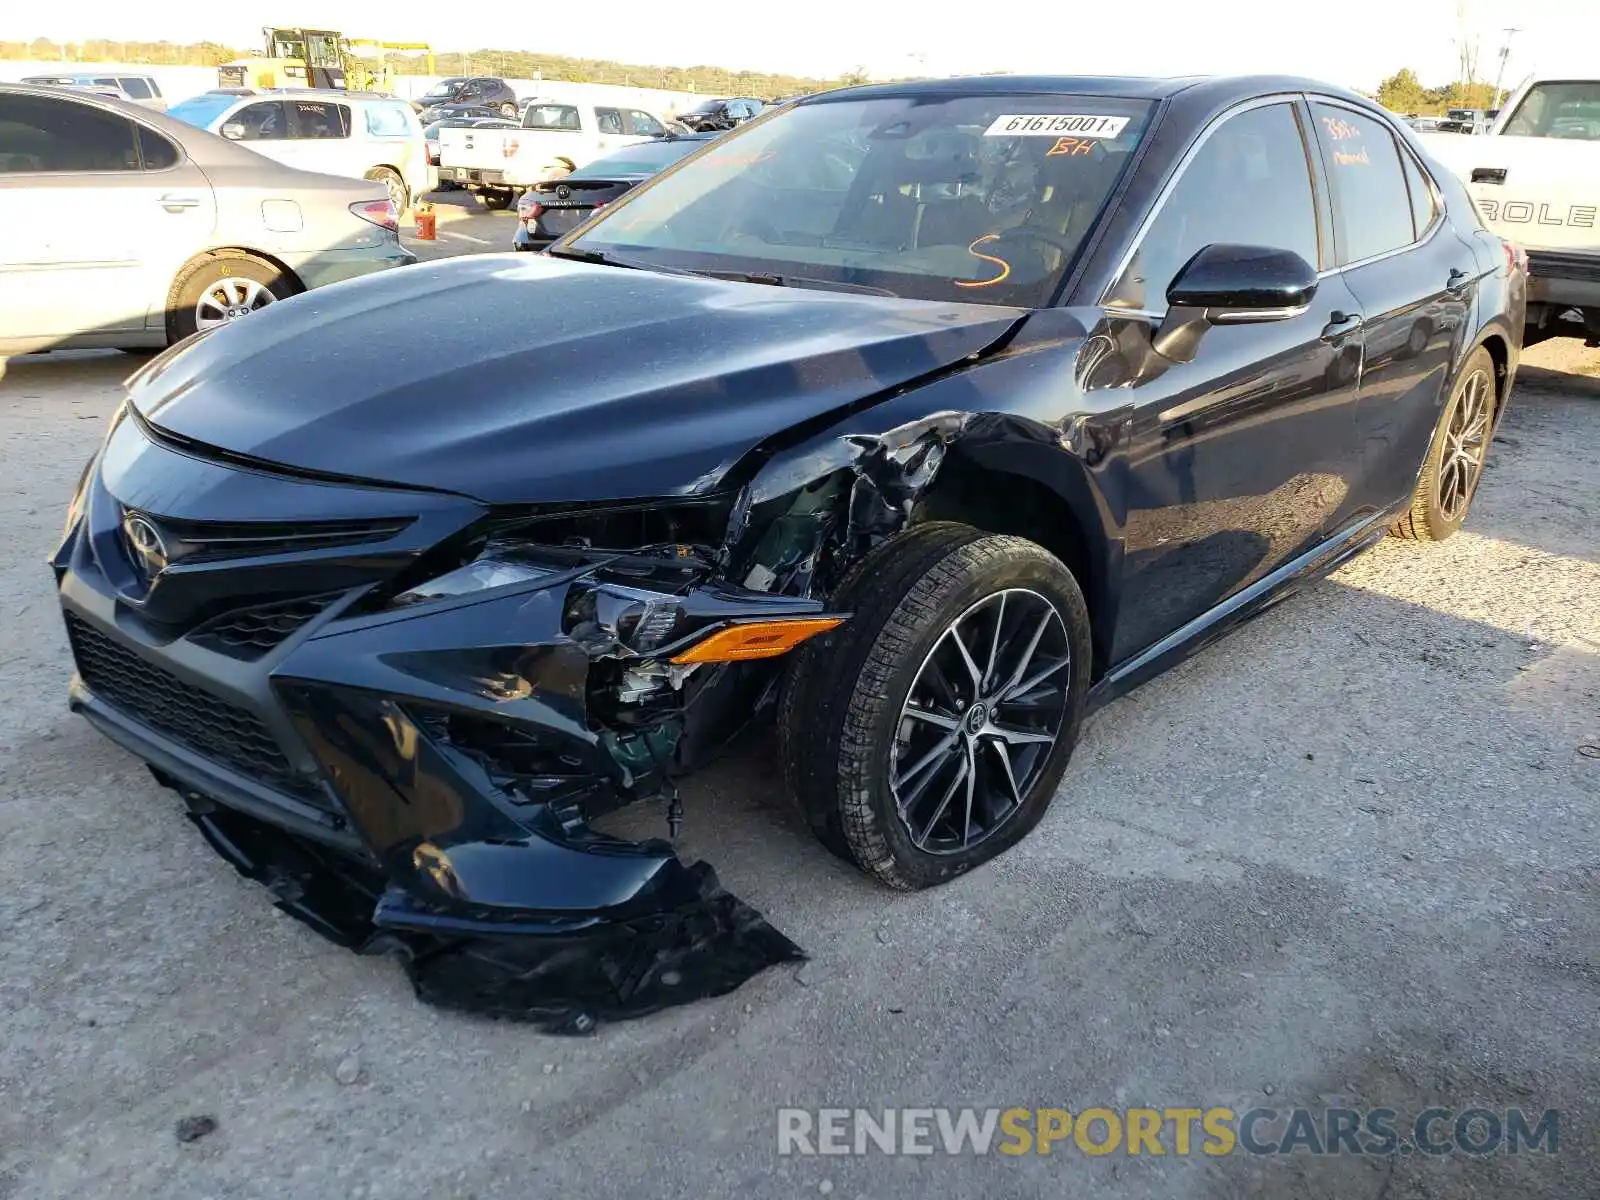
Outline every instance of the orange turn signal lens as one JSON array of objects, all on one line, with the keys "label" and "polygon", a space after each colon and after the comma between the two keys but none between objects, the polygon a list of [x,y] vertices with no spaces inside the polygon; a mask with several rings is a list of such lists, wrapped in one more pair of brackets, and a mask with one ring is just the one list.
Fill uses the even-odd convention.
[{"label": "orange turn signal lens", "polygon": [[700,663],[729,662],[762,659],[782,655],[803,641],[836,628],[845,619],[838,617],[822,617],[758,621],[732,625],[722,629],[672,658],[671,663],[682,665]]}]

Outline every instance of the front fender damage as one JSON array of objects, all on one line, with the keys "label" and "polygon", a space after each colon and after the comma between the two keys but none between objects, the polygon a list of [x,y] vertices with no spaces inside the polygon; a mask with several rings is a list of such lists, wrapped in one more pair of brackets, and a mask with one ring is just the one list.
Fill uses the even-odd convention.
[{"label": "front fender damage", "polygon": [[772,712],[784,661],[675,662],[706,633],[743,622],[818,617],[854,564],[906,525],[970,416],[947,411],[878,434],[846,433],[771,459],[729,501],[721,544],[675,543],[617,549],[587,539],[566,520],[561,543],[540,544],[538,524],[519,530],[516,551],[549,575],[514,593],[372,614],[331,624],[301,645],[272,673],[274,688],[360,840],[360,855],[340,851],[202,796],[178,777],[157,774],[187,797],[195,825],[236,870],[273,891],[278,907],[353,951],[397,956],[425,1003],[528,1021],[549,1032],[574,1033],[732,990],[768,967],[806,956],[754,908],[723,888],[709,864],[682,862],[669,839],[622,840],[591,824],[624,804],[663,804],[670,836],[686,816],[675,782]]}]

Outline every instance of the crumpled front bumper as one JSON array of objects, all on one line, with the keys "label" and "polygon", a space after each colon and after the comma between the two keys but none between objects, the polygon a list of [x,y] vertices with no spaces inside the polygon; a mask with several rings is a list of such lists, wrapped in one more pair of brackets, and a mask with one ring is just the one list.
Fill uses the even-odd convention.
[{"label": "crumpled front bumper", "polygon": [[[217,852],[274,893],[279,907],[352,950],[398,953],[423,1000],[528,1020],[568,1033],[730,990],[769,965],[803,957],[798,947],[720,885],[706,864],[685,865],[666,840],[622,841],[591,829],[585,815],[656,794],[666,780],[673,741],[653,742],[651,723],[619,733],[590,718],[591,672],[615,667],[594,630],[572,630],[573,590],[599,586],[584,568],[552,572],[549,580],[449,601],[355,615],[366,588],[356,586],[257,659],[218,651],[195,630],[178,636],[130,611],[118,572],[117,505],[95,477],[84,514],[54,560],[77,669],[70,704],[185,798],[191,818]],[[681,589],[674,601],[714,623],[814,611],[815,603],[709,585]],[[425,519],[396,538],[433,539]]]}]

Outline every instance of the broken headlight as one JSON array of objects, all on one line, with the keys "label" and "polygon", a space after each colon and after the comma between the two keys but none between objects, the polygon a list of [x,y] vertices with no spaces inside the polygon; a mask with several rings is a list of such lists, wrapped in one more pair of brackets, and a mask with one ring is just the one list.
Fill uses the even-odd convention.
[{"label": "broken headlight", "polygon": [[538,561],[511,544],[492,544],[474,560],[398,594],[391,601],[391,607],[400,607],[453,598],[519,584],[531,583],[557,573],[549,564]]}]

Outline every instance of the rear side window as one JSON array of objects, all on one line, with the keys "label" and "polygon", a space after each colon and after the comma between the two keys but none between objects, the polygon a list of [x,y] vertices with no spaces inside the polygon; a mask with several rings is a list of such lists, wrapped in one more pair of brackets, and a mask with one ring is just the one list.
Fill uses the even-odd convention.
[{"label": "rear side window", "polygon": [[1402,150],[1400,155],[1411,203],[1414,236],[1419,239],[1433,224],[1438,209],[1434,193],[1421,169],[1410,154]]},{"label": "rear side window", "polygon": [[1413,211],[1399,152],[1392,134],[1380,120],[1347,108],[1319,103],[1312,105],[1333,186],[1334,214],[1341,241],[1340,265],[1361,261],[1400,248],[1414,242]]},{"label": "rear side window", "polygon": [[528,129],[579,131],[580,127],[578,111],[575,106],[555,104],[536,104],[529,107],[524,116],[522,127]]},{"label": "rear side window", "polygon": [[1246,110],[1223,121],[1198,148],[1144,234],[1131,261],[1105,301],[1112,306],[1154,311],[1165,310],[1167,288],[1184,264],[1206,245],[1225,243],[1267,246],[1296,252],[1314,267],[1319,264],[1317,216],[1306,149],[1294,108],[1286,102]]},{"label": "rear side window", "polygon": [[294,101],[287,104],[290,114],[290,136],[297,139],[320,140],[348,138],[350,134],[349,110],[347,106],[327,101]]},{"label": "rear side window", "polygon": [[0,114],[0,173],[15,174],[46,172],[105,172],[138,171],[140,164],[134,123],[118,115],[70,101],[28,96],[10,96]]},{"label": "rear side window", "polygon": [[162,170],[175,166],[179,160],[180,154],[176,146],[165,138],[151,130],[142,126],[137,126],[136,130],[140,152],[145,170]]},{"label": "rear side window", "polygon": [[624,113],[625,132],[636,135],[647,136],[660,136],[665,133],[665,129],[659,121],[649,114],[638,110],[629,110]]},{"label": "rear side window", "polygon": [[597,108],[595,112],[598,132],[604,134],[623,134],[622,120],[620,111],[614,108]]},{"label": "rear side window", "polygon": [[129,97],[136,100],[151,98],[152,94],[151,89],[144,80],[138,77],[124,77],[121,81],[122,91]]},{"label": "rear side window", "polygon": [[397,105],[368,105],[364,111],[366,130],[371,137],[404,137],[410,133],[410,124],[407,110]]}]

